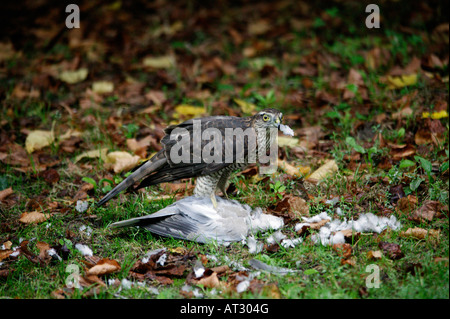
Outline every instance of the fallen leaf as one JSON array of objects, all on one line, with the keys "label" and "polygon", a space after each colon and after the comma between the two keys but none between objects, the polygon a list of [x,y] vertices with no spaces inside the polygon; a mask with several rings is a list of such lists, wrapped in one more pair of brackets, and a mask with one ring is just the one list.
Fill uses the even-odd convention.
[{"label": "fallen leaf", "polygon": [[294,166],[288,163],[287,161],[283,160],[278,160],[278,167],[279,167],[283,170],[289,175],[297,177],[301,177],[306,176],[310,173],[311,169],[309,166]]},{"label": "fallen leaf", "polygon": [[84,68],[80,68],[80,69],[73,71],[69,70],[63,71],[58,75],[59,79],[69,84],[73,84],[78,83],[84,81],[87,77],[88,73],[88,69]]},{"label": "fallen leaf", "polygon": [[418,75],[416,74],[409,74],[411,75],[391,76],[387,76],[387,79],[388,89],[393,89],[402,88],[407,86],[414,85],[417,83]]},{"label": "fallen leaf", "polygon": [[406,196],[408,197],[403,197],[398,200],[397,205],[397,210],[401,211],[400,212],[408,214],[413,211],[416,207],[418,201],[416,196],[410,195]]},{"label": "fallen leaf", "polygon": [[4,242],[2,245],[2,249],[11,249],[12,245],[12,242],[8,240],[9,241]]},{"label": "fallen leaf", "polygon": [[48,252],[51,248],[50,245],[44,242],[37,241],[36,246],[38,248],[40,252],[39,251],[38,259],[40,260],[41,264],[47,265],[51,260],[52,258],[48,253]]},{"label": "fallen leaf", "polygon": [[112,82],[108,81],[97,81],[93,83],[92,87],[92,91],[99,94],[110,93],[114,91],[114,85]]},{"label": "fallen leaf", "polygon": [[286,147],[284,146],[290,147],[294,147],[299,145],[299,140],[298,138],[283,136],[278,136],[278,146],[281,147]]},{"label": "fallen leaf", "polygon": [[403,258],[405,256],[404,255],[400,248],[400,245],[393,243],[384,242],[380,242],[378,246],[386,254],[387,254],[389,258],[394,260]]},{"label": "fallen leaf", "polygon": [[166,55],[168,56],[150,57],[145,57],[143,61],[143,66],[148,67],[159,69],[166,69],[174,67],[176,63],[175,57],[171,55]]},{"label": "fallen leaf", "polygon": [[238,104],[241,109],[243,113],[251,113],[256,110],[256,105],[252,103],[247,102],[243,100],[235,98],[235,99],[232,100],[237,104]]},{"label": "fallen leaf", "polygon": [[431,117],[433,119],[438,119],[447,118],[449,116],[447,111],[445,110],[441,110],[443,111],[435,112],[434,112],[430,114],[430,112],[423,112],[422,114],[422,118],[427,118]]},{"label": "fallen leaf", "polygon": [[60,176],[56,169],[50,168],[40,173],[40,175],[44,180],[46,182],[50,184],[53,184],[58,182],[60,178]]},{"label": "fallen leaf", "polygon": [[9,257],[9,255],[13,253],[13,250],[9,249],[2,249],[4,250],[0,250],[0,261],[1,261]]},{"label": "fallen leaf", "polygon": [[210,276],[204,277],[199,280],[198,280],[197,284],[202,285],[207,288],[216,288],[220,286],[220,282],[218,278],[217,273],[213,272]]},{"label": "fallen leaf", "polygon": [[80,160],[84,158],[100,158],[105,161],[108,150],[107,148],[104,148],[100,149],[92,150],[84,152],[76,157],[74,163],[76,163]]},{"label": "fallen leaf", "polygon": [[96,276],[108,274],[115,272],[120,270],[121,268],[119,264],[116,260],[112,260],[107,258],[104,258],[99,261],[98,261],[96,265],[89,269],[86,273],[88,275],[96,275]]},{"label": "fallen leaf", "polygon": [[338,171],[338,167],[335,161],[336,160],[328,160],[326,163],[321,166],[308,177],[307,180],[312,181],[320,181],[330,176],[336,172]]},{"label": "fallen leaf", "polygon": [[28,153],[31,153],[35,151],[35,150],[39,150],[51,144],[55,141],[55,139],[53,131],[34,130],[36,131],[31,131],[28,135],[25,142],[25,147]]},{"label": "fallen leaf", "polygon": [[182,104],[175,107],[175,111],[174,115],[176,118],[180,118],[183,116],[193,117],[197,117],[206,113],[206,108],[204,107],[195,106],[184,104]]},{"label": "fallen leaf", "polygon": [[409,228],[405,231],[400,232],[400,236],[403,237],[407,237],[419,239],[429,239],[438,240],[440,235],[440,231],[432,229],[428,230],[422,228],[416,227],[414,228]]},{"label": "fallen leaf", "polygon": [[367,258],[370,260],[374,260],[381,259],[383,255],[381,251],[377,250],[378,251],[374,251],[370,250],[367,254]]},{"label": "fallen leaf", "polygon": [[134,153],[142,158],[145,158],[147,153],[146,152],[147,147],[151,145],[153,143],[151,142],[156,142],[156,139],[151,135],[149,135],[144,138],[138,141],[137,140],[133,138],[131,139],[127,139],[127,145],[130,150]]},{"label": "fallen leaf", "polygon": [[346,243],[343,244],[341,243],[337,244],[335,244],[331,247],[337,252],[338,255],[346,259],[350,257],[352,253],[352,248],[350,244]]},{"label": "fallen leaf", "polygon": [[361,233],[359,232],[357,232],[352,229],[346,229],[338,232],[343,234],[346,241],[346,242],[351,243],[358,240],[361,235]]},{"label": "fallen leaf", "polygon": [[249,34],[250,35],[260,35],[265,33],[271,29],[271,25],[269,24],[268,20],[262,19],[261,20],[255,21],[248,24],[247,31]]},{"label": "fallen leaf", "polygon": [[50,218],[52,215],[51,213],[47,214],[42,213],[40,212],[34,211],[32,212],[25,212],[21,214],[19,221],[25,224],[29,224],[40,223]]},{"label": "fallen leaf", "polygon": [[347,264],[353,266],[357,265],[356,264],[356,258],[353,256],[349,258],[342,258],[340,263],[342,264],[340,265],[344,265]]},{"label": "fallen leaf", "polygon": [[275,211],[278,212],[283,212],[287,211],[290,217],[294,219],[299,219],[303,216],[309,216],[309,207],[306,202],[303,198],[291,195],[286,195],[281,201],[276,204]]},{"label": "fallen leaf", "polygon": [[330,219],[324,219],[320,221],[319,222],[311,223],[310,223],[309,227],[312,229],[318,230],[319,229],[323,226],[329,222],[330,222]]},{"label": "fallen leaf", "polygon": [[107,154],[105,161],[105,167],[108,169],[113,169],[115,173],[119,173],[119,172],[131,170],[133,168],[138,165],[138,164],[141,159],[139,156],[135,155],[133,156],[127,152],[117,151]]},{"label": "fallen leaf", "polygon": [[83,133],[76,130],[68,129],[65,133],[59,136],[58,139],[60,142],[71,138],[74,137],[81,137]]},{"label": "fallen leaf", "polygon": [[6,189],[0,191],[0,201],[4,200],[6,198],[12,194],[13,194],[14,191],[13,191],[12,187],[10,187]]},{"label": "fallen leaf", "polygon": [[416,133],[414,137],[415,144],[418,145],[422,145],[432,143],[432,135],[430,131],[428,130],[423,129],[419,129]]},{"label": "fallen leaf", "polygon": [[435,216],[439,216],[440,214],[440,210],[443,209],[444,205],[437,201],[436,201],[427,200],[423,202],[422,206],[415,210],[411,215],[411,219],[417,222],[432,221]]},{"label": "fallen leaf", "polygon": [[400,145],[403,147],[393,147],[393,145],[388,145],[391,146],[391,150],[390,154],[391,154],[394,160],[398,160],[414,155],[416,152],[416,150],[414,146],[410,144],[406,144],[408,145]]}]

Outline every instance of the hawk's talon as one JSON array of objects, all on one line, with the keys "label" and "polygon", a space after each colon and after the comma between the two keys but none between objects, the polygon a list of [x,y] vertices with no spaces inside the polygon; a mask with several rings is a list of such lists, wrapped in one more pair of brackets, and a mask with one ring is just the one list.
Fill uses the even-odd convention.
[{"label": "hawk's talon", "polygon": [[215,197],[215,194],[213,193],[210,198],[211,198],[212,203],[215,210],[216,210],[218,209],[218,205]]}]

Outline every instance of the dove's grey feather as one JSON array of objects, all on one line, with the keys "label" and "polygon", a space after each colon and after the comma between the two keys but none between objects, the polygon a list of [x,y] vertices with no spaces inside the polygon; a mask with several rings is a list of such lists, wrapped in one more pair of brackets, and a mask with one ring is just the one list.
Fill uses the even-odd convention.
[{"label": "dove's grey feather", "polygon": [[182,199],[153,214],[111,224],[110,227],[117,228],[121,227],[136,226],[142,227],[152,232],[162,236],[171,237],[190,240],[203,243],[214,240],[216,240],[220,243],[243,240],[251,232],[272,228],[276,229],[282,227],[283,223],[282,219],[275,216],[263,214],[260,208],[252,210],[250,206],[241,204],[237,202],[216,197],[218,206],[216,211],[209,197],[201,197],[191,196]]}]

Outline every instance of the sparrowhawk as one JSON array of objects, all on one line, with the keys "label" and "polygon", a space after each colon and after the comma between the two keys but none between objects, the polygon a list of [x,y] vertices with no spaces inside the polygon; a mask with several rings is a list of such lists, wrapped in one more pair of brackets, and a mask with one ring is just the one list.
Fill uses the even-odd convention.
[{"label": "sparrowhawk", "polygon": [[[180,124],[170,126],[165,129],[166,135],[161,139],[162,149],[150,159],[134,170],[135,171],[114,188],[99,201],[97,205],[102,205],[123,190],[130,188],[137,182],[142,180],[135,189],[166,182],[187,178],[197,177],[194,193],[197,197],[210,197],[215,208],[217,205],[215,195],[216,190],[221,190],[225,196],[227,180],[233,171],[241,170],[248,166],[249,162],[261,160],[262,154],[266,155],[273,141],[273,134],[268,134],[270,130],[278,132],[278,128],[284,130],[290,128],[282,124],[282,113],[275,109],[269,108],[261,111],[250,117],[213,116],[188,120]],[[211,156],[212,150],[218,157]],[[184,157],[180,155],[180,151],[184,153]],[[214,144],[212,140],[220,142]],[[204,137],[209,134],[209,139]],[[243,138],[245,134],[247,138]]]}]

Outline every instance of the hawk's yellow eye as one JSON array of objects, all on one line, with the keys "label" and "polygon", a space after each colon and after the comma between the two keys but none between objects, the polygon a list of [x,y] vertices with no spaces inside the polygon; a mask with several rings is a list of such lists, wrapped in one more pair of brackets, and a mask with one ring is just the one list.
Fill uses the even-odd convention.
[{"label": "hawk's yellow eye", "polygon": [[270,117],[266,114],[264,115],[263,116],[263,120],[265,121],[269,121]]}]

